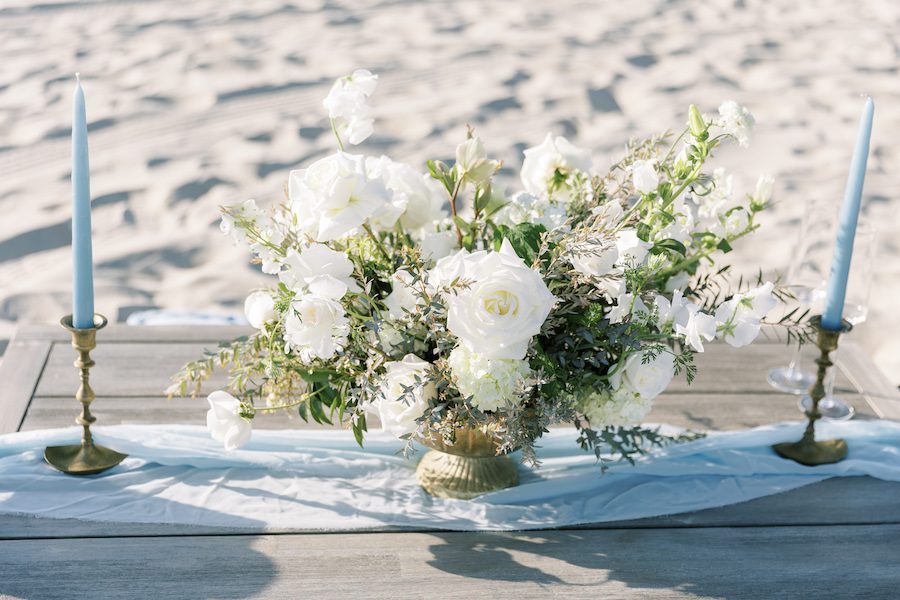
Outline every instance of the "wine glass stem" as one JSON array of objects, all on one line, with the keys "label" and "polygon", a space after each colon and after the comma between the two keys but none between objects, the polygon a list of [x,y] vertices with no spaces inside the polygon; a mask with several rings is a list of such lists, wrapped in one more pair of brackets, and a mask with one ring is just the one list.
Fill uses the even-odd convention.
[{"label": "wine glass stem", "polygon": [[800,374],[802,370],[801,367],[802,355],[801,350],[801,346],[798,344],[788,368],[788,375],[791,380],[799,379]]}]

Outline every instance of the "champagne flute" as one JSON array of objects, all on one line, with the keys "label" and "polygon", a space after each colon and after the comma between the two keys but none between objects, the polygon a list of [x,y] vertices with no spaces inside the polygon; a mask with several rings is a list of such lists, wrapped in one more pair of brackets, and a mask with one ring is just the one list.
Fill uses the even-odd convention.
[{"label": "champagne flute", "polygon": [[[843,313],[843,318],[855,326],[865,321],[867,317],[873,265],[874,265],[877,238],[874,226],[868,219],[860,218],[855,236],[848,284]],[[833,394],[835,381],[836,365],[828,371],[825,382],[826,396],[819,402],[819,411],[825,420],[849,420],[855,415],[855,409]],[[806,412],[812,408],[812,400],[808,394],[802,397],[799,404],[801,411]]]},{"label": "champagne flute", "polygon": [[[806,202],[800,229],[794,253],[785,278],[786,285],[800,304],[812,308],[821,306],[827,285],[835,229],[837,218],[837,205],[830,201],[817,199]],[[770,385],[780,391],[799,395],[806,393],[815,380],[815,374],[802,368],[801,347],[798,343],[789,366],[770,369],[767,379]]]}]

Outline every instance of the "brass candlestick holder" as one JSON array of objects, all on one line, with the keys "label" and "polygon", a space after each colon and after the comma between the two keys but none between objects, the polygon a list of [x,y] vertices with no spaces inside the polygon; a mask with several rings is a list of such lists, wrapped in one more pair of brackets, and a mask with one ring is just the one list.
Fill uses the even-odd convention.
[{"label": "brass candlestick holder", "polygon": [[99,473],[118,465],[127,455],[93,443],[90,425],[97,420],[90,412],[90,404],[96,397],[89,383],[89,372],[95,364],[89,354],[96,346],[96,332],[107,325],[107,318],[95,313],[93,328],[74,328],[72,314],[61,318],[61,325],[70,332],[73,346],[80,355],[73,364],[81,372],[81,383],[75,397],[82,405],[82,411],[75,422],[83,426],[81,445],[50,446],[45,449],[44,456],[47,463],[62,472],[74,475],[87,475]]},{"label": "brass candlestick holder", "polygon": [[844,439],[838,439],[815,441],[815,422],[822,416],[818,409],[820,400],[825,397],[826,391],[824,382],[828,369],[834,365],[829,355],[838,348],[838,340],[841,333],[848,333],[853,327],[848,321],[842,320],[840,330],[834,331],[821,328],[821,317],[815,315],[810,321],[818,332],[817,344],[820,350],[820,357],[815,360],[818,366],[816,380],[808,392],[812,401],[810,410],[805,413],[809,420],[803,436],[799,441],[774,444],[773,449],[781,456],[807,466],[814,466],[839,462],[847,456],[848,448]]}]

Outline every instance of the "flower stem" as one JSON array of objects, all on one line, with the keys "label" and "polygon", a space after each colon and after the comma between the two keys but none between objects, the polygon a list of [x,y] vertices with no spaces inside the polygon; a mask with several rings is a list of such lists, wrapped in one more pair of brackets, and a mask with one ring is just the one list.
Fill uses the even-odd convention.
[{"label": "flower stem", "polygon": [[369,223],[364,223],[363,227],[367,234],[372,240],[375,244],[383,258],[390,262],[391,258],[383,244],[377,237],[374,233]]},{"label": "flower stem", "polygon": [[462,248],[462,235],[461,230],[457,222],[457,213],[456,202],[463,180],[461,177],[456,184],[450,199],[450,205],[454,226],[457,236],[458,243]]},{"label": "flower stem", "polygon": [[336,124],[334,119],[330,119],[331,128],[336,138],[340,151],[343,152],[344,150],[344,145],[337,130]]}]

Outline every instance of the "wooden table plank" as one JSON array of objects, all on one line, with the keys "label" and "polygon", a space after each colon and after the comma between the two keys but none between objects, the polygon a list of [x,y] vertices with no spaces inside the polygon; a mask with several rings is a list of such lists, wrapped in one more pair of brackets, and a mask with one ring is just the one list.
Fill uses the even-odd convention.
[{"label": "wooden table plank", "polygon": [[616,598],[637,596],[643,598],[893,598],[898,585],[897,558],[900,553],[900,526],[896,525],[861,526],[551,531],[519,533],[434,533],[229,536],[47,540],[0,541],[0,594],[37,598],[307,598]]},{"label": "wooden table plank", "polygon": [[18,336],[11,341],[6,351],[6,358],[0,365],[0,416],[0,434],[18,431],[24,419],[31,398],[38,385],[52,347],[49,341],[20,339]]}]

